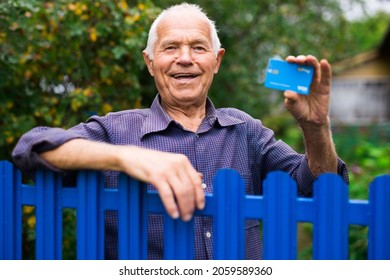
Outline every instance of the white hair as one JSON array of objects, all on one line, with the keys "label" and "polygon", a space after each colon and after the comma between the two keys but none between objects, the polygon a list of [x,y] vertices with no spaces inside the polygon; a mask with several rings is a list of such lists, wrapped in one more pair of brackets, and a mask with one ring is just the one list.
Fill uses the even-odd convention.
[{"label": "white hair", "polygon": [[210,20],[207,16],[205,12],[199,6],[195,4],[182,3],[182,4],[172,6],[162,11],[152,24],[149,33],[147,43],[145,50],[146,53],[151,60],[153,60],[154,47],[158,39],[157,32],[157,27],[161,20],[167,16],[175,13],[179,13],[184,10],[188,11],[189,10],[199,15],[204,18],[209,25],[210,29],[210,34],[212,42],[213,51],[217,57],[218,52],[221,47],[220,41],[218,37],[217,30],[214,21]]}]

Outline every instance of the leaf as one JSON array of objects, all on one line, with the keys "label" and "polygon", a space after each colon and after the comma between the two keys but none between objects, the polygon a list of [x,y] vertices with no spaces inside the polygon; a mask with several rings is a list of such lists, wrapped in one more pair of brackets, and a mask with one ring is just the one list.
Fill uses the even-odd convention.
[{"label": "leaf", "polygon": [[113,48],[112,51],[113,54],[115,59],[117,60],[121,59],[122,56],[126,54],[128,50],[122,46],[117,46]]}]

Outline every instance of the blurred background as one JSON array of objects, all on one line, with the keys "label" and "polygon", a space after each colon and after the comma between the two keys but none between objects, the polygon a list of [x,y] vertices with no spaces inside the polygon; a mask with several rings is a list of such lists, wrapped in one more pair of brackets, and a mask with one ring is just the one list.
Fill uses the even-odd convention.
[{"label": "blurred background", "polygon": [[[209,95],[217,107],[238,107],[275,130],[276,135],[299,151],[303,151],[302,134],[293,118],[284,110],[282,93],[263,87],[264,72],[269,58],[309,53],[332,62],[334,79],[332,85],[331,111],[332,129],[338,153],[348,164],[350,171],[350,198],[367,200],[369,183],[378,175],[390,172],[390,0],[285,0],[240,1],[230,0],[213,1],[199,0],[191,2],[200,5],[217,25],[221,42],[226,51],[221,70],[215,78]],[[1,0],[0,6],[0,159],[10,160],[10,154],[21,134],[36,126],[59,126],[67,128],[85,120],[90,115],[132,108],[149,107],[156,93],[154,83],[144,66],[141,53],[145,46],[149,27],[160,10],[181,1],[159,0],[148,1],[122,0],[71,1]],[[367,257],[366,243],[367,229],[353,225],[350,229],[350,259],[363,259]],[[23,258],[34,258],[34,208],[25,206]],[[76,241],[73,234],[75,210],[64,211],[64,259],[75,258],[74,245]],[[299,259],[311,259],[311,225],[302,223],[299,227]]]}]

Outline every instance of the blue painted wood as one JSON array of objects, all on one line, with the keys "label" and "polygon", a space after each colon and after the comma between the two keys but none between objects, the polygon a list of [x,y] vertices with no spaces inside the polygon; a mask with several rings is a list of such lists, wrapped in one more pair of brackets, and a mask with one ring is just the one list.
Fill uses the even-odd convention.
[{"label": "blue painted wood", "polygon": [[242,211],[244,203],[245,187],[245,183],[237,171],[226,169],[220,169],[216,175],[213,181],[214,200],[215,210],[213,218],[213,240],[214,258],[218,260],[229,259],[245,259],[244,230],[244,217]]},{"label": "blue painted wood", "polygon": [[296,259],[297,228],[296,207],[297,186],[287,173],[280,171],[268,174],[264,184],[265,213],[263,223],[263,244],[264,250],[263,255],[265,259],[281,259],[285,260],[292,259]]},{"label": "blue painted wood", "polygon": [[126,176],[122,173],[119,179],[118,192],[120,193],[119,200],[118,219],[119,259],[147,259],[147,223],[144,221],[147,220],[147,214],[142,197],[146,195],[146,189],[143,188],[143,184]]},{"label": "blue painted wood", "polygon": [[[314,198],[301,198],[296,196],[297,191],[295,182],[285,173],[279,171],[270,173],[263,184],[264,196],[245,195],[245,182],[235,170],[221,169],[213,180],[214,194],[206,194],[206,206],[204,210],[195,212],[195,216],[212,216],[214,226],[212,231],[215,259],[243,259],[245,250],[244,241],[244,219],[256,219],[263,220],[264,259],[296,259],[297,222],[308,222],[313,224],[314,231],[313,242],[313,259],[348,259],[348,228],[351,223],[369,227],[368,246],[368,259],[390,259],[390,179],[390,175],[379,176],[371,183],[369,200],[349,200],[347,187],[339,176],[328,174],[321,175],[314,184]],[[146,185],[121,174],[118,189],[105,189],[102,173],[91,171],[79,171],[77,185],[73,188],[63,188],[61,184],[61,176],[47,171],[38,171],[35,186],[22,185],[20,172],[9,162],[0,160],[0,259],[22,259],[22,208],[24,204],[36,207],[36,259],[62,259],[62,212],[64,208],[77,208],[77,259],[104,259],[104,212],[109,211],[118,211],[119,259],[147,259],[147,218],[149,213],[159,213],[164,215],[164,259],[194,259],[194,234],[193,221],[185,222],[169,219],[156,192],[147,191]]]},{"label": "blue painted wood", "polygon": [[174,220],[170,218],[168,214],[164,214],[164,259],[169,260],[190,260],[194,259],[194,234],[193,219],[187,222],[184,222],[179,219]]},{"label": "blue painted wood", "polygon": [[9,161],[0,161],[0,259],[8,260],[17,259],[21,259],[22,231],[22,218],[21,207],[17,204],[20,200],[20,192],[16,186],[21,184],[21,174]]},{"label": "blue painted wood", "polygon": [[376,178],[374,180],[370,185],[369,191],[370,211],[369,210],[370,216],[369,229],[368,252],[369,258],[375,260],[390,260],[390,175],[384,175]]},{"label": "blue painted wood", "polygon": [[348,215],[347,219],[349,224],[358,225],[368,225],[369,221],[369,205],[368,201],[362,200],[351,200],[349,201],[348,210]]},{"label": "blue painted wood", "polygon": [[348,226],[346,213],[348,213],[348,189],[341,177],[333,174],[320,175],[314,186],[314,199],[316,206],[316,219],[314,222],[313,245],[313,259],[348,259]]},{"label": "blue painted wood", "polygon": [[77,199],[78,201],[76,211],[76,215],[77,219],[76,224],[77,232],[76,236],[77,240],[77,259],[87,260],[104,259],[104,213],[101,208],[101,199],[100,199],[104,184],[103,182],[103,178],[100,173],[92,171],[82,171],[78,173],[77,184]]},{"label": "blue painted wood", "polygon": [[46,171],[38,171],[36,178],[36,204],[35,208],[36,218],[36,259],[40,260],[49,259],[62,259],[62,208],[59,199],[62,188],[61,180],[58,174]]}]

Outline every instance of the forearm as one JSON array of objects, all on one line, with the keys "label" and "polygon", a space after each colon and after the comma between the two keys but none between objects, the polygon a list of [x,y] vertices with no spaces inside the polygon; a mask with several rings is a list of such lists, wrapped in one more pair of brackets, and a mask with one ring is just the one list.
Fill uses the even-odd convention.
[{"label": "forearm", "polygon": [[41,153],[40,156],[46,161],[57,168],[67,170],[87,169],[102,170],[109,170],[125,172],[129,175],[142,181],[153,184],[159,192],[162,200],[168,212],[174,218],[178,218],[180,214],[184,221],[189,221],[195,208],[203,209],[205,203],[202,185],[201,175],[195,170],[186,156],[179,154],[174,154],[141,148],[142,147],[114,145],[82,139],[74,139],[65,143],[53,150]]},{"label": "forearm", "polygon": [[323,173],[337,173],[337,165],[338,157],[334,145],[330,128],[330,124],[329,123],[320,127],[302,127],[303,132],[306,151],[309,167],[314,176],[318,176]]},{"label": "forearm", "polygon": [[119,158],[118,156],[120,147],[104,143],[82,139],[73,139],[52,150],[46,152],[40,153],[41,158],[43,159],[53,166],[59,169],[66,170],[90,169],[97,170],[113,170],[120,171]]}]

